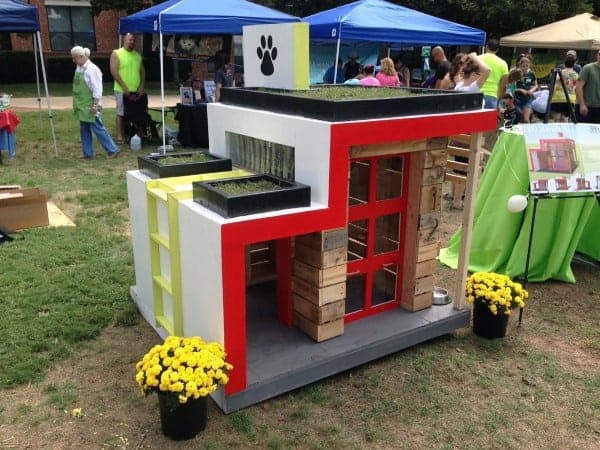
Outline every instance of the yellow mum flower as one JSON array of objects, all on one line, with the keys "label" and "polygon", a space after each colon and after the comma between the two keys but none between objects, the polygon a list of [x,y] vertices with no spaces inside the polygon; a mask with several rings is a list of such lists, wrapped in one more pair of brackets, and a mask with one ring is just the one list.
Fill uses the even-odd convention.
[{"label": "yellow mum flower", "polygon": [[214,342],[207,343],[198,337],[182,337],[169,336],[162,345],[155,345],[135,364],[136,369],[135,378],[141,389],[146,394],[159,391],[170,393],[177,396],[179,403],[185,403],[190,398],[198,398],[215,391],[219,385],[225,385],[229,380],[228,373],[234,367],[225,361],[226,354],[222,345]]}]

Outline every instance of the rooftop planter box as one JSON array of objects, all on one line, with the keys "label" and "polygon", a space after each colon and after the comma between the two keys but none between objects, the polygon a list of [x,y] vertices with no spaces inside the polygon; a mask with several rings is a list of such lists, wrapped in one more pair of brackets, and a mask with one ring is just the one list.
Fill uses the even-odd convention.
[{"label": "rooftop planter box", "polygon": [[157,154],[150,154],[138,156],[138,167],[141,172],[151,178],[164,178],[215,172],[228,171],[232,170],[232,163],[230,158],[223,158],[203,152],[175,152],[177,153]]},{"label": "rooftop planter box", "polygon": [[483,93],[471,93],[414,88],[393,88],[350,86],[332,86],[315,87],[308,90],[298,91],[258,88],[223,88],[221,103],[266,110],[334,122],[415,115],[426,115],[477,110],[482,109]]},{"label": "rooftop planter box", "polygon": [[193,195],[194,201],[223,216],[229,218],[258,213],[310,205],[310,186],[305,185],[266,174],[204,182],[193,182]]}]

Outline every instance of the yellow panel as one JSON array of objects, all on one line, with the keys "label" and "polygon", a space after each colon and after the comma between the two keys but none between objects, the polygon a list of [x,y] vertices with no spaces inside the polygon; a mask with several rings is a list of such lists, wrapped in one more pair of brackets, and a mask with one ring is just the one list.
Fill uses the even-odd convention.
[{"label": "yellow panel", "polygon": [[310,85],[309,62],[309,23],[298,23],[294,25],[294,68],[295,74],[294,87],[297,89],[308,89]]},{"label": "yellow panel", "polygon": [[[251,175],[253,173],[243,170],[231,170],[233,171],[218,172],[159,179],[147,182],[148,215],[150,247],[151,269],[153,281],[154,311],[156,323],[172,335],[184,335],[183,325],[180,250],[178,214],[178,207],[179,201],[193,198],[192,183],[196,181],[207,181]],[[168,237],[163,236],[158,233],[157,206],[158,201],[166,202],[168,218]],[[159,246],[166,248],[169,252],[171,264],[170,282],[161,274]],[[162,292],[163,289],[171,295],[173,311],[172,321],[165,316]]]}]

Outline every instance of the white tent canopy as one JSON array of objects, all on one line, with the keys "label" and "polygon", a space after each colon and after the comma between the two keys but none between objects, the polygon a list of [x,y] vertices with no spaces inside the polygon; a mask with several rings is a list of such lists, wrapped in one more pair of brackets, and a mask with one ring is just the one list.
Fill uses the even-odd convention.
[{"label": "white tent canopy", "polygon": [[500,45],[506,47],[545,48],[595,50],[600,48],[600,18],[590,13],[584,13],[572,17],[501,38]]}]

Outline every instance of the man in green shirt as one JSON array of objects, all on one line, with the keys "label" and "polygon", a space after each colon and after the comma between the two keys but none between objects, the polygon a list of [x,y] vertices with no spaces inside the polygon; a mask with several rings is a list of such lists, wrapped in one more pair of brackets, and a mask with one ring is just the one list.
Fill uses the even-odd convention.
[{"label": "man in green shirt", "polygon": [[145,71],[142,61],[142,57],[135,49],[136,38],[133,34],[128,33],[124,36],[122,47],[112,52],[110,59],[110,71],[114,81],[114,88],[116,104],[116,136],[118,144],[122,144],[124,136],[124,123],[123,119],[124,113],[123,97],[126,96],[131,100],[144,93],[145,75]]},{"label": "man in green shirt", "polygon": [[490,73],[481,89],[484,95],[484,104],[485,108],[497,109],[498,104],[498,99],[504,95],[504,92],[498,93],[500,83],[503,77],[508,75],[508,66],[506,62],[496,55],[499,48],[499,41],[495,38],[491,38],[487,41],[485,53],[479,57],[484,61],[490,69]]},{"label": "man in green shirt", "polygon": [[596,53],[596,62],[586,64],[581,71],[575,89],[577,102],[576,109],[576,113],[578,122],[595,123],[600,123],[600,49]]}]

